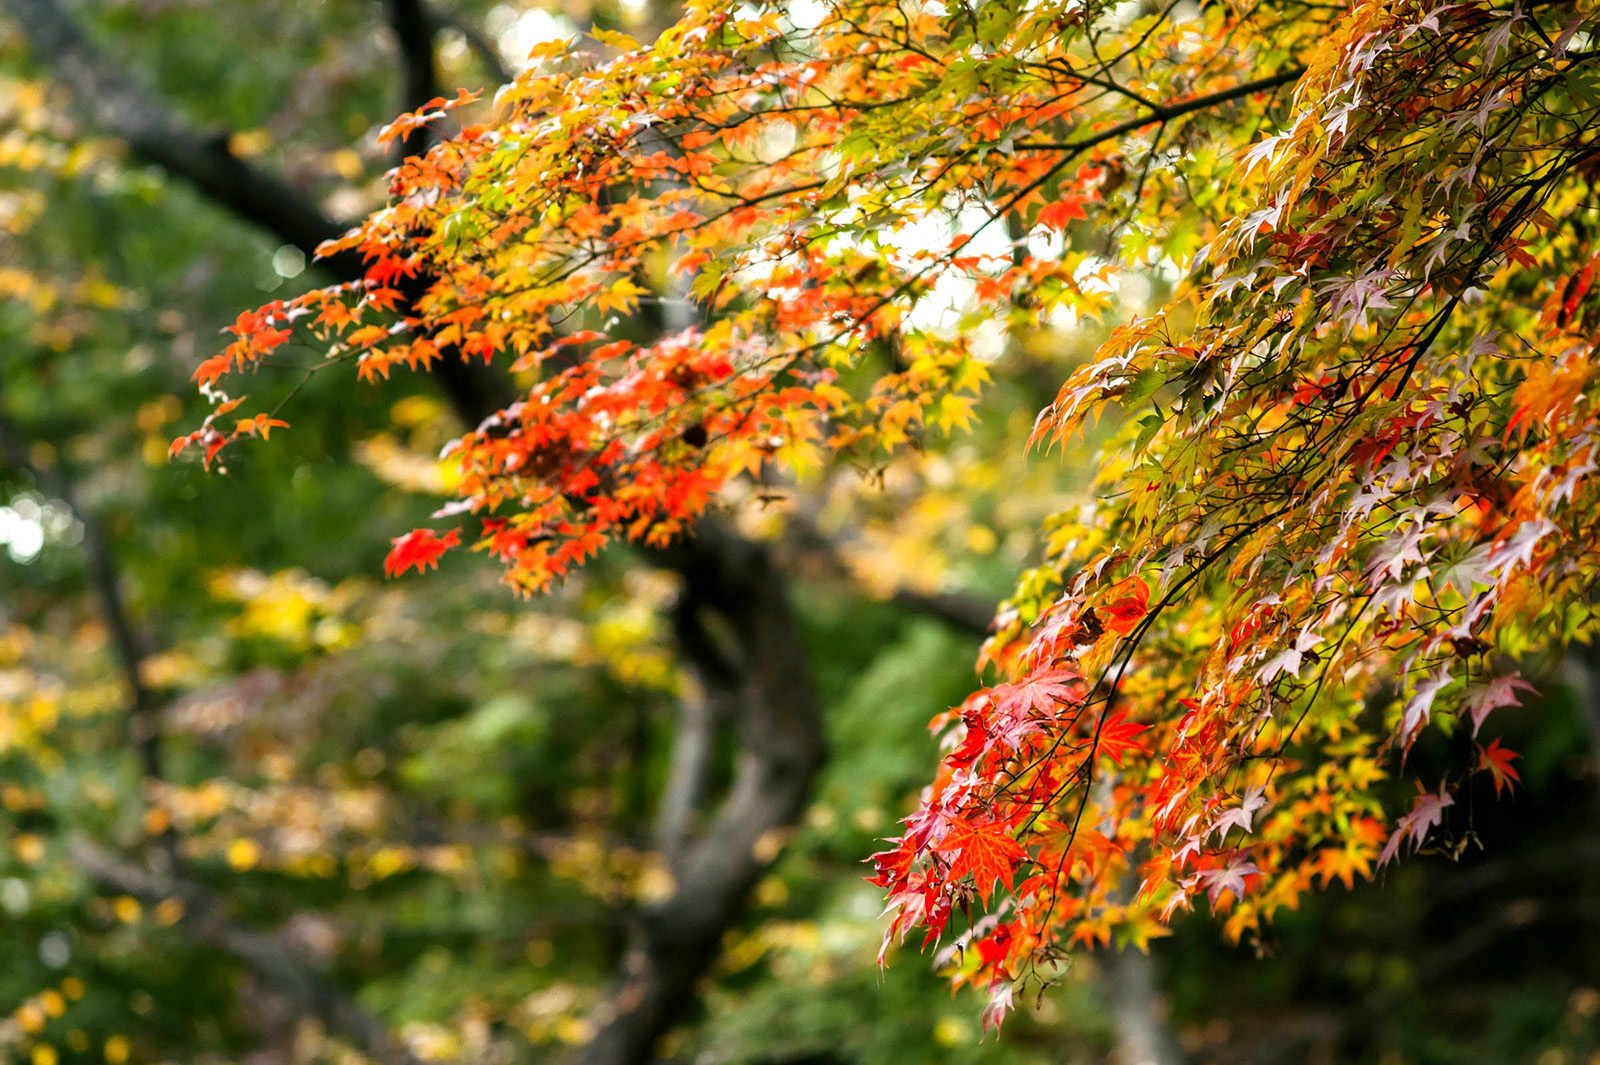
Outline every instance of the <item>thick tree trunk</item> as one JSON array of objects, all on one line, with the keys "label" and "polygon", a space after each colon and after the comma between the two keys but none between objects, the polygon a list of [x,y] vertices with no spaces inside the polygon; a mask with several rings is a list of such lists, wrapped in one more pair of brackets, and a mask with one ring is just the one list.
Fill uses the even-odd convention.
[{"label": "thick tree trunk", "polygon": [[[713,523],[704,523],[693,539],[660,552],[657,560],[683,574],[688,602],[679,609],[689,615],[700,609],[719,612],[738,641],[730,671],[724,653],[699,668],[712,697],[736,714],[737,753],[734,780],[709,829],[677,850],[670,864],[675,888],[669,897],[642,910],[611,993],[596,1017],[598,1032],[581,1057],[585,1065],[622,1065],[650,1061],[655,1044],[693,1000],[695,985],[715,960],[725,933],[740,917],[751,888],[775,859],[806,805],[812,781],[825,756],[820,708],[783,582],[765,546],[738,539]],[[690,660],[712,653],[708,642],[679,636]]]},{"label": "thick tree trunk", "polygon": [[1153,960],[1148,954],[1129,948],[1118,951],[1109,951],[1097,958],[1102,976],[1099,987],[1112,1014],[1116,1043],[1113,1059],[1117,1065],[1183,1065],[1184,1059],[1171,1032],[1160,995]]}]

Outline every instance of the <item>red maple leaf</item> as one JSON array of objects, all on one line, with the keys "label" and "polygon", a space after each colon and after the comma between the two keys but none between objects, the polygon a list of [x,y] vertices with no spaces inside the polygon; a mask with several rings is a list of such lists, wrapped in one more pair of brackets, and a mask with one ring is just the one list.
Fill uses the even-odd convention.
[{"label": "red maple leaf", "polygon": [[211,384],[224,374],[228,372],[231,366],[232,360],[228,354],[220,354],[205,360],[194,372],[192,379],[199,382],[203,385]]},{"label": "red maple leaf", "polygon": [[1053,717],[1055,704],[1072,698],[1072,684],[1080,679],[1075,671],[1056,669],[1033,674],[1016,683],[998,685],[992,691],[997,710],[1003,714],[1021,718],[1034,711],[1041,716]]},{"label": "red maple leaf", "polygon": [[1147,726],[1128,720],[1124,712],[1119,712],[1107,718],[1101,725],[1098,732],[1098,746],[1101,753],[1111,758],[1117,765],[1121,766],[1123,756],[1128,750],[1150,755],[1150,749],[1142,744],[1135,742],[1132,737],[1145,730]]},{"label": "red maple leaf", "polygon": [[952,820],[940,848],[956,851],[956,856],[950,865],[947,876],[952,882],[970,873],[981,896],[987,900],[997,879],[1002,880],[1009,891],[1013,888],[1015,867],[1027,854],[1003,826],[996,824],[975,825],[965,820]]},{"label": "red maple leaf", "polygon": [[1511,765],[1512,760],[1518,757],[1517,753],[1500,745],[1500,740],[1496,737],[1487,747],[1479,746],[1478,769],[1490,771],[1497,797],[1501,794],[1502,787],[1509,789],[1520,780],[1518,773]]},{"label": "red maple leaf", "polygon": [[448,549],[458,545],[460,537],[459,529],[452,529],[442,537],[427,529],[418,529],[392,540],[392,547],[385,560],[384,568],[387,576],[394,577],[414,566],[420,571],[437,564],[439,557]]},{"label": "red maple leaf", "polygon": [[1149,587],[1142,579],[1134,578],[1119,585],[1117,589],[1125,593],[1096,612],[1106,629],[1124,636],[1133,630],[1148,613]]},{"label": "red maple leaf", "polygon": [[1014,938],[1012,924],[1001,923],[989,935],[978,940],[974,944],[982,964],[993,967],[1003,963],[1010,950]]},{"label": "red maple leaf", "polygon": [[1064,230],[1070,220],[1084,220],[1087,216],[1083,208],[1083,197],[1067,194],[1061,199],[1044,207],[1037,217],[1038,224],[1053,230]]}]

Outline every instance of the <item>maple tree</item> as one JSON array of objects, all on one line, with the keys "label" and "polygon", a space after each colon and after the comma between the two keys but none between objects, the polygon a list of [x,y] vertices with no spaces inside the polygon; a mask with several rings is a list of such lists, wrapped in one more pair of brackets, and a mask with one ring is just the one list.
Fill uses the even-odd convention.
[{"label": "maple tree", "polygon": [[[993,330],[1012,337],[1108,315],[1114,286],[1137,277],[1177,285],[1147,313],[1118,325],[1040,417],[1034,439],[1047,449],[1118,414],[1094,499],[1047,522],[1045,563],[1023,577],[983,653],[997,679],[941,718],[950,744],[938,778],[876,866],[900,936],[917,927],[936,942],[957,912],[988,908],[958,937],[957,978],[988,990],[996,1020],[1028,976],[1046,978],[1070,945],[1146,941],[1202,896],[1237,938],[1317,886],[1366,877],[1442,825],[1467,774],[1486,773],[1498,792],[1518,779],[1512,753],[1481,730],[1526,687],[1508,661],[1586,635],[1596,546],[1592,194],[1600,113],[1591,4],[1375,3],[1135,8],[1073,2],[1020,5],[833,3],[806,29],[773,7],[696,4],[651,46],[597,32],[612,58],[574,64],[558,44],[492,101],[438,99],[389,127],[393,138],[428,131],[438,142],[394,171],[389,205],[323,250],[363,257],[365,277],[241,314],[232,344],[195,375],[218,403],[207,423],[175,442],[216,463],[230,444],[293,420],[280,403],[246,414],[220,387],[290,351],[297,336],[367,380],[458,359],[501,361],[519,380],[519,399],[454,442],[458,498],[446,506],[522,592],[543,591],[618,537],[664,547],[738,480],[803,476],[834,455],[867,466],[979,418]],[[1469,755],[1397,810],[1379,792],[1427,729],[1457,737]],[[397,537],[388,570],[428,566],[462,536],[456,527]],[[641,337],[630,324],[647,310],[678,327]]]}]

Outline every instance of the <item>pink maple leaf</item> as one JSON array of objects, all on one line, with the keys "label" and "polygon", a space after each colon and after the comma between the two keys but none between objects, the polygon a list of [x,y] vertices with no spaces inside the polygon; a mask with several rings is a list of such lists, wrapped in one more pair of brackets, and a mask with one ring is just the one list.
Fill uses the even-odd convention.
[{"label": "pink maple leaf", "polygon": [[1454,804],[1454,798],[1441,786],[1438,793],[1422,793],[1415,799],[1412,810],[1397,821],[1396,827],[1380,855],[1378,864],[1381,868],[1396,856],[1402,841],[1409,838],[1413,851],[1420,847],[1429,829],[1441,824],[1444,809]]}]

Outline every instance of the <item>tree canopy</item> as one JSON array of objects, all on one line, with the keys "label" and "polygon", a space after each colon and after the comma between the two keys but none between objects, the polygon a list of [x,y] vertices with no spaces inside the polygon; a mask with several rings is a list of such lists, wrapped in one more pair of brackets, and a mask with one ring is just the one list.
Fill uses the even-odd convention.
[{"label": "tree canopy", "polygon": [[[233,343],[196,373],[214,391],[303,334],[326,357],[371,378],[448,359],[504,360],[521,379],[516,400],[452,443],[457,500],[444,507],[524,592],[541,591],[618,536],[664,547],[733,483],[802,477],[831,454],[865,466],[977,419],[994,351],[1024,334],[1105,315],[1111,290],[1135,280],[1172,294],[1115,328],[1039,417],[1033,441],[1051,447],[1117,414],[1093,500],[1046,521],[1046,556],[1003,609],[983,655],[996,679],[944,716],[949,745],[938,779],[878,865],[898,936],[916,927],[938,942],[955,910],[989,911],[959,936],[961,979],[990,988],[997,1017],[1024,975],[1047,974],[1069,944],[1147,939],[1201,896],[1238,937],[1318,883],[1350,882],[1425,842],[1468,773],[1513,786],[1516,755],[1480,730],[1526,686],[1508,658],[1586,633],[1595,545],[1592,190],[1600,100],[1587,4],[1109,5],[820,4],[804,27],[782,6],[695,4],[653,44],[596,32],[611,57],[573,62],[559,44],[477,114],[469,92],[404,115],[385,135],[438,138],[394,172],[391,203],[321,251],[362,255],[365,277],[242,314]],[[1395,811],[1374,792],[1429,727],[1461,738],[1462,759]],[[278,427],[277,405],[241,417],[220,391],[215,415],[186,438],[214,462],[230,441]],[[387,568],[427,567],[462,538],[456,524],[397,538]],[[643,339],[629,331],[644,299],[667,329]]]}]

